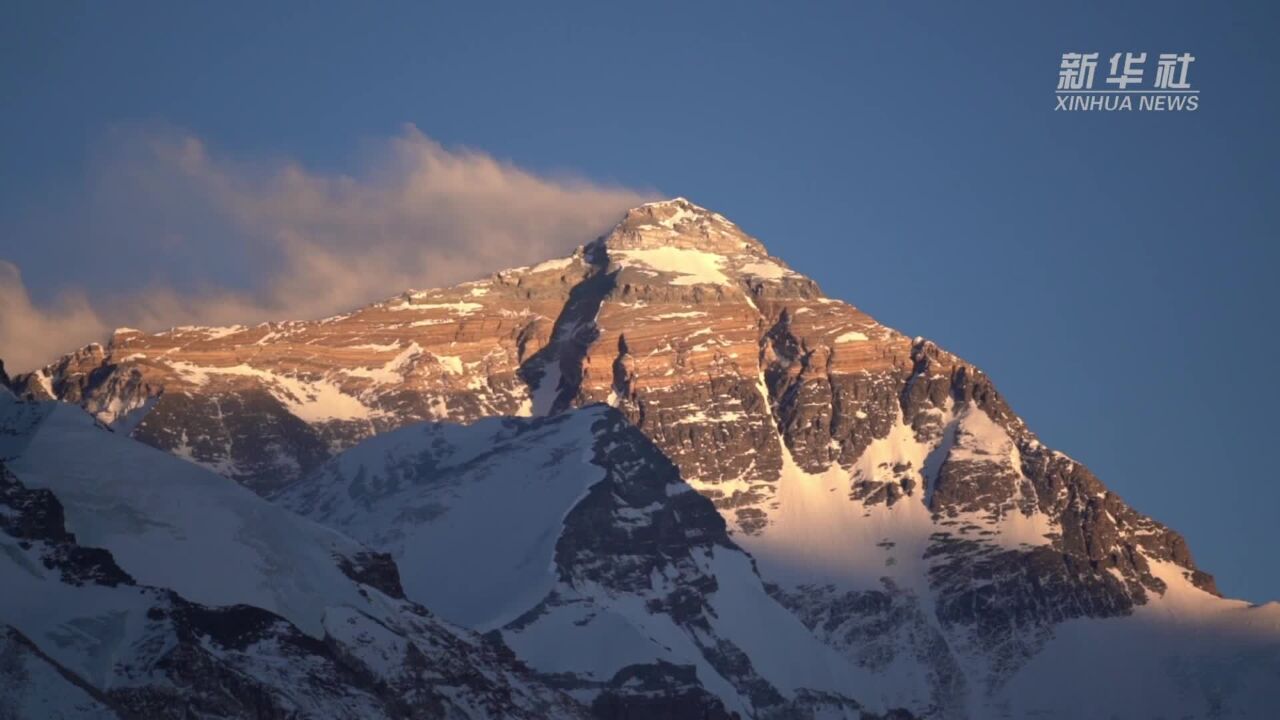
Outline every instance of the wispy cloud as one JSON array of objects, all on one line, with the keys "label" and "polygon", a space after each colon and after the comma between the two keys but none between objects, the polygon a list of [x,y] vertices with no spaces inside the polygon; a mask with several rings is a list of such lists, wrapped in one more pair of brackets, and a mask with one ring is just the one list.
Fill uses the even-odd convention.
[{"label": "wispy cloud", "polygon": [[410,125],[399,136],[374,144],[362,171],[352,175],[311,171],[292,161],[257,162],[213,153],[198,137],[176,131],[127,129],[113,133],[106,152],[100,154],[89,179],[95,218],[81,230],[92,237],[67,240],[68,249],[117,243],[146,267],[136,275],[147,287],[120,287],[92,292],[67,287],[50,303],[34,303],[15,264],[0,259],[0,355],[12,369],[29,369],[119,326],[159,329],[175,325],[249,323],[267,320],[323,317],[410,288],[450,284],[514,265],[527,264],[559,255],[602,232],[627,208],[651,198],[649,194],[583,180],[542,176],[474,150],[445,148]]}]

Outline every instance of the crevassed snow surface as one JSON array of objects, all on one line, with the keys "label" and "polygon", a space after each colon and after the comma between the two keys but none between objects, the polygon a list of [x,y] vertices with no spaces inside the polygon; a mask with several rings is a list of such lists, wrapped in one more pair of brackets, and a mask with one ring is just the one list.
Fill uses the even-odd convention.
[{"label": "crevassed snow surface", "polygon": [[51,402],[34,405],[0,397],[0,423],[11,424],[23,415],[37,413],[38,422],[0,446],[10,470],[28,487],[51,489],[65,508],[68,528],[83,545],[109,549],[122,568],[141,583],[171,588],[190,600],[211,605],[251,604],[280,614],[308,633],[319,637],[326,603],[365,605],[354,583],[341,572],[333,555],[351,556],[362,550],[357,543],[260,498],[237,484],[203,468],[104,429],[77,406]]}]

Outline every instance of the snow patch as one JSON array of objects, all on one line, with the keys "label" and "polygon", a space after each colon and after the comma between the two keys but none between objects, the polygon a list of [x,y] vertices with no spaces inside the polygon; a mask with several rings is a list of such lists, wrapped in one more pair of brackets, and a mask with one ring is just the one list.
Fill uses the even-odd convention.
[{"label": "snow patch", "polygon": [[610,251],[610,258],[620,266],[633,268],[646,271],[678,275],[670,283],[676,285],[713,284],[729,285],[729,280],[722,270],[725,258],[719,255],[693,249],[672,247],[668,246],[650,249]]},{"label": "snow patch", "polygon": [[462,301],[451,303],[418,303],[402,302],[398,304],[386,306],[386,310],[397,311],[444,310],[461,315],[469,315],[484,308],[483,304]]},{"label": "snow patch", "polygon": [[459,356],[439,355],[435,355],[436,360],[444,367],[447,372],[456,375],[461,375],[464,371],[464,365],[462,360]]},{"label": "snow patch", "polygon": [[655,320],[678,319],[705,317],[707,313],[703,311],[685,311],[681,312],[672,312],[659,314],[651,317],[650,319]]},{"label": "snow patch", "polygon": [[781,279],[788,276],[797,275],[794,272],[773,261],[765,262],[754,262],[743,265],[738,269],[741,273],[754,276],[761,279],[774,280]]},{"label": "snow patch", "polygon": [[[348,369],[344,371],[348,376],[367,378],[381,384],[390,384],[402,382],[406,371],[414,358],[422,354],[423,349],[414,341],[409,347],[403,350],[383,365],[378,367],[365,367]],[[390,346],[390,350],[401,347],[397,344]]]},{"label": "snow patch", "polygon": [[529,268],[529,272],[534,273],[544,272],[567,269],[575,263],[575,257],[565,257],[567,258],[554,259],[542,262]]},{"label": "snow patch", "polygon": [[297,377],[282,375],[243,364],[225,367],[196,365],[185,361],[173,361],[167,363],[187,381],[199,387],[208,384],[214,375],[249,377],[259,379],[269,392],[295,416],[307,422],[339,420],[369,419],[374,413],[356,398],[345,393],[329,380],[305,380]]}]

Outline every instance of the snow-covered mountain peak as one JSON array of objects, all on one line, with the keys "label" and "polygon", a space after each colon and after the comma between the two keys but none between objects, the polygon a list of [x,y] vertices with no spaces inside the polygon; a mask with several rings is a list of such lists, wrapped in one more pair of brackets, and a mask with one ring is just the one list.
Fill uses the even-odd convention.
[{"label": "snow-covered mountain peak", "polygon": [[712,216],[723,217],[706,208],[696,204],[681,195],[667,199],[646,203],[631,209],[627,214],[648,213],[661,216],[666,215],[682,216],[693,215]]},{"label": "snow-covered mountain peak", "polygon": [[[620,285],[718,286],[751,292],[760,281],[790,281],[805,286],[804,294],[819,294],[815,284],[770,255],[764,245],[727,218],[678,196],[673,199],[641,205],[628,211],[612,231],[586,247],[586,256],[595,262],[606,264],[609,272],[622,271],[618,281]],[[728,291],[729,295],[742,299],[742,293]]]},{"label": "snow-covered mountain peak", "polygon": [[767,255],[765,247],[724,216],[680,198],[645,204],[629,210],[611,232],[599,240],[609,251],[648,250],[662,248],[680,248],[724,255],[750,254],[755,255]]},{"label": "snow-covered mountain peak", "polygon": [[[569,256],[448,288],[413,291],[326,320],[117,334],[108,346],[89,345],[9,384],[18,397],[74,402],[116,431],[235,480],[409,562],[404,591],[438,606],[443,616],[485,630],[498,627],[518,655],[546,673],[568,672],[580,699],[613,703],[621,689],[682,695],[696,705],[712,696],[746,717],[811,717],[777,709],[842,705],[855,700],[933,718],[1074,716],[1072,698],[1044,695],[1045,686],[1095,694],[1103,710],[1087,716],[1180,717],[1210,706],[1246,711],[1280,705],[1273,682],[1240,673],[1239,650],[1262,676],[1280,667],[1280,632],[1273,607],[1253,611],[1219,598],[1180,535],[1127,505],[1081,464],[1041,443],[979,369],[934,344],[887,328],[790,269],[728,219],[679,197],[634,208],[610,232]],[[97,431],[87,420],[22,411],[0,430],[0,461],[15,439],[28,438],[58,478],[16,463],[38,489],[64,490],[70,518],[89,542],[112,539],[96,509],[92,483],[60,484],[59,477],[98,471],[61,451],[52,439]],[[777,658],[820,658],[811,648],[777,645],[792,617],[840,658],[791,672]],[[649,573],[651,561],[715,525],[717,542],[685,552],[679,574]],[[316,608],[288,593],[257,602],[314,633]],[[152,512],[141,489],[160,486],[134,467],[121,485],[149,515],[188,520],[188,514]],[[206,603],[238,600],[209,594],[190,572],[170,584]],[[758,606],[715,606],[763,580],[768,599],[753,589]],[[868,683],[827,683],[823,669],[845,665]],[[1248,645],[1220,641],[1227,626],[1257,629]],[[627,706],[599,717],[676,716]],[[670,478],[659,485],[634,462],[647,458]],[[787,611],[779,622],[757,620],[770,599]],[[1124,667],[1153,668],[1141,683],[1130,683]],[[131,572],[137,556],[125,546],[116,558]],[[233,509],[253,498],[222,490]],[[548,612],[518,617],[532,599]],[[37,422],[59,433],[18,433]],[[169,486],[188,476],[168,463]],[[1109,669],[1083,681],[1082,667]],[[485,604],[458,587],[502,601]],[[416,421],[462,423],[410,427]]]}]

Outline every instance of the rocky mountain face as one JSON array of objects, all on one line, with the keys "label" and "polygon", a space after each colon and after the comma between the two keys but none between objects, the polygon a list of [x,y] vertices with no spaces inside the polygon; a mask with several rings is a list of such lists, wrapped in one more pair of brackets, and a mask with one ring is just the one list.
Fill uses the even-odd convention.
[{"label": "rocky mountain face", "polygon": [[[745,717],[802,717],[898,710],[928,717],[1074,717],[1086,703],[1103,717],[1259,717],[1280,704],[1280,606],[1251,607],[1217,597],[1211,576],[1196,567],[1181,535],[1130,508],[1082,465],[1044,445],[1009,407],[984,372],[926,340],[905,336],[823,292],[724,217],[678,198],[632,209],[611,232],[566,257],[442,290],[415,291],[327,320],[144,333],[126,329],[10,382],[19,396],[74,402],[118,432],[203,466],[394,557],[406,573],[406,595],[457,623],[499,635],[526,664],[605,716],[738,712]],[[644,695],[676,703],[635,711]],[[499,540],[519,526],[523,545]],[[503,607],[486,607],[486,596],[508,599]],[[489,549],[476,559],[456,547]]]},{"label": "rocky mountain face", "polygon": [[592,269],[578,257],[508,272],[447,291],[411,292],[346,315],[315,322],[288,322],[221,328],[182,327],[150,336],[130,329],[117,329],[106,347],[93,343],[34,373],[16,377],[14,387],[23,397],[76,402],[104,423],[143,442],[204,465],[263,493],[272,491],[362,438],[418,420],[468,421],[492,415],[529,415],[533,399],[520,365],[548,342],[554,321],[576,285]]}]

